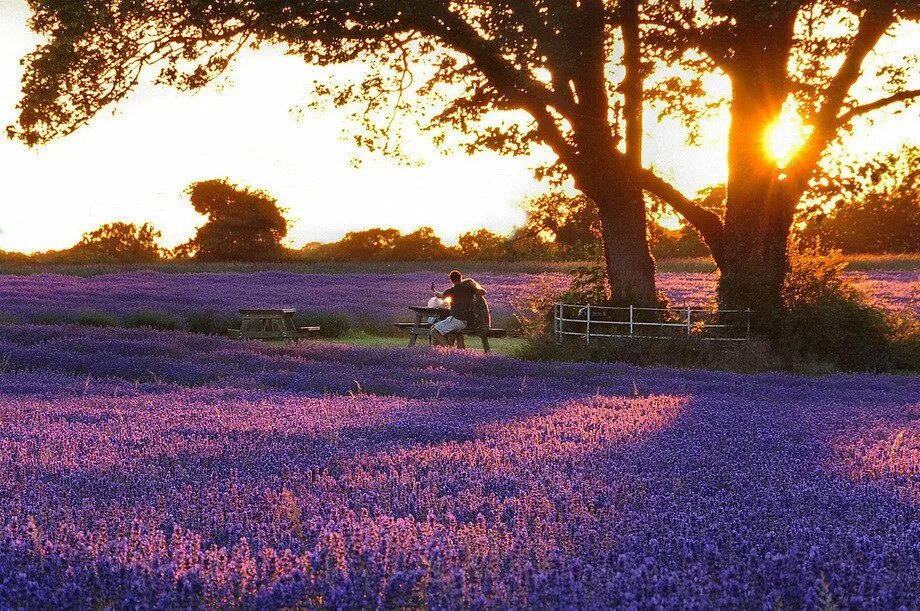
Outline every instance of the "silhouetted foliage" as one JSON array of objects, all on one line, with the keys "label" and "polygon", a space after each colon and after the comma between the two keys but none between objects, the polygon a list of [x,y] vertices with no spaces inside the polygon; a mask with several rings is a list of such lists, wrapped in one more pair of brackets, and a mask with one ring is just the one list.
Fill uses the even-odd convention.
[{"label": "silhouetted foliage", "polygon": [[843,178],[826,185],[816,193],[818,205],[834,206],[828,213],[818,212],[812,215],[801,235],[806,240],[818,239],[822,245],[849,253],[920,253],[920,147],[906,146],[897,152],[889,153],[867,163],[848,168]]},{"label": "silhouetted foliage", "polygon": [[[19,119],[8,133],[33,146],[74,130],[137,87],[147,65],[159,67],[159,82],[187,89],[201,88],[220,74],[247,44],[277,43],[314,64],[327,66],[359,61],[369,68],[362,82],[317,81],[316,93],[337,106],[354,108],[360,131],[354,139],[366,148],[394,152],[396,116],[414,113],[441,144],[520,155],[543,143],[556,153],[556,163],[537,174],[559,180],[568,178],[597,205],[607,254],[607,267],[613,292],[654,300],[654,263],[648,250],[642,190],[663,198],[701,233],[722,271],[722,298],[727,304],[773,307],[780,304],[782,281],[788,268],[786,245],[796,208],[827,146],[858,117],[882,107],[912,101],[920,92],[909,89],[910,59],[886,55],[875,71],[881,78],[862,101],[852,94],[866,59],[893,25],[920,17],[917,0],[718,0],[641,2],[637,0],[444,2],[440,0],[305,0],[296,3],[178,0],[82,4],[57,0],[32,0],[32,28],[46,39],[26,60]],[[665,114],[681,114],[698,134],[700,118],[724,102],[730,102],[728,211],[723,221],[641,164],[643,101],[657,101]],[[784,168],[764,154],[763,137],[789,100],[795,100],[806,123],[814,128],[797,157]],[[701,79],[718,68],[732,80],[731,100],[690,99],[706,92]],[[622,67],[626,78],[613,83],[614,68]],[[412,70],[419,63],[436,69]]]},{"label": "silhouetted foliage", "polygon": [[474,231],[470,231],[459,236],[457,249],[460,257],[465,259],[482,260],[495,260],[502,259],[506,254],[506,246],[507,238],[484,228]]},{"label": "silhouetted foliage", "polygon": [[73,262],[138,263],[154,262],[163,258],[164,251],[156,242],[163,234],[149,223],[138,225],[132,223],[112,222],[101,226],[94,231],[85,233],[80,242],[70,250],[70,258]]},{"label": "silhouetted foliage", "polygon": [[391,254],[393,260],[403,261],[424,260],[435,260],[449,258],[455,251],[446,247],[431,227],[422,227],[417,230],[399,237],[396,241]]},{"label": "silhouetted foliage", "polygon": [[599,256],[601,229],[601,223],[594,204],[584,195],[570,196],[555,192],[546,194],[528,200],[523,204],[528,216],[523,231],[543,238],[554,243],[557,249],[567,258],[582,259],[593,258]]},{"label": "silhouetted foliage", "polygon": [[207,222],[198,230],[194,238],[177,249],[178,255],[189,254],[203,261],[265,261],[279,259],[283,253],[281,242],[288,230],[287,222],[273,197],[264,192],[234,185],[221,178],[193,183],[187,191],[194,209],[208,218]]},{"label": "silhouetted foliage", "polygon": [[423,227],[404,235],[398,230],[391,228],[375,228],[347,233],[339,242],[311,245],[302,251],[306,258],[313,260],[334,261],[419,261],[444,259],[457,255],[456,251],[445,246],[431,227]]}]

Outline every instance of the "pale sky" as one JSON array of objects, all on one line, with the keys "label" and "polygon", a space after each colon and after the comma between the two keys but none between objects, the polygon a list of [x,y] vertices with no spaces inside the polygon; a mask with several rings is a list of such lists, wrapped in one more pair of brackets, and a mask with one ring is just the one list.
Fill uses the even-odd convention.
[{"label": "pale sky", "polygon": [[[288,209],[292,224],[288,245],[339,239],[346,231],[376,226],[411,230],[424,225],[432,226],[447,243],[454,243],[461,232],[482,227],[505,234],[524,219],[518,202],[548,189],[533,179],[531,169],[539,160],[503,158],[490,154],[444,156],[425,141],[413,142],[421,167],[403,167],[389,159],[372,157],[356,170],[350,161],[360,152],[342,136],[348,121],[342,111],[291,113],[308,101],[309,84],[318,72],[298,58],[285,56],[279,47],[245,53],[232,70],[229,83],[193,94],[144,85],[114,109],[107,109],[77,133],[33,150],[0,135],[0,250],[32,251],[70,246],[84,233],[110,221],[151,222],[164,233],[164,245],[173,246],[189,238],[203,221],[192,209],[182,191],[193,181],[223,177],[240,184],[266,190]],[[700,149],[687,148],[676,125],[650,126],[645,159],[688,194],[725,179],[725,116],[715,120]],[[13,122],[20,89],[20,60],[38,41],[26,26],[28,10],[25,0],[0,0],[0,128]],[[880,122],[860,140],[866,151],[891,149],[920,130],[920,117],[914,112]],[[920,40],[916,28],[910,39]]]}]

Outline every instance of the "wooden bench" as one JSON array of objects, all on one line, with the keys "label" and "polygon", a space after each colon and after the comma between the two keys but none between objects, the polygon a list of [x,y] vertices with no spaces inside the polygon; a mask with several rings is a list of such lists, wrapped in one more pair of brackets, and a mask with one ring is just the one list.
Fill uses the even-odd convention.
[{"label": "wooden bench", "polygon": [[240,329],[228,329],[228,333],[233,337],[239,339],[279,340],[294,341],[299,339],[318,335],[321,327],[315,326],[296,326],[294,322],[295,309],[240,309],[239,312],[242,318]]},{"label": "wooden bench", "polygon": [[[475,336],[481,338],[483,349],[487,353],[491,351],[491,347],[489,341],[490,338],[502,338],[507,336],[507,330],[499,328],[490,328],[486,334],[480,334],[473,330],[465,330],[461,332],[448,334],[448,337],[453,337],[456,341],[458,348],[466,348],[465,343],[464,336]],[[394,323],[398,329],[406,331],[410,334],[410,346],[414,345],[418,335],[428,335],[432,324],[425,322],[418,322],[414,323],[406,322]]]}]

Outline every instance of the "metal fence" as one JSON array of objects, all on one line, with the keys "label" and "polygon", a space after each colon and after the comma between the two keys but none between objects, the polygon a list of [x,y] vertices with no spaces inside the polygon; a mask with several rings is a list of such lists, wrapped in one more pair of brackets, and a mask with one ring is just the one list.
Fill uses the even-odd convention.
[{"label": "metal fence", "polygon": [[752,310],[727,310],[695,309],[688,306],[681,308],[652,308],[599,306],[588,304],[571,304],[556,302],[554,306],[553,330],[558,342],[568,337],[579,337],[590,343],[592,339],[621,338],[672,339],[679,337],[689,337],[710,341],[747,341],[750,337]]}]

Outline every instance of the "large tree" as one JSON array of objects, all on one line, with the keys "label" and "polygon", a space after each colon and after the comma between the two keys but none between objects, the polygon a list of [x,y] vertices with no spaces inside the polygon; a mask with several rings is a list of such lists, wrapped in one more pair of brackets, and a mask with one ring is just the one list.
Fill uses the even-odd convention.
[{"label": "large tree", "polygon": [[[258,43],[279,43],[316,65],[358,62],[370,70],[361,84],[321,83],[316,89],[342,105],[361,99],[364,131],[358,140],[369,147],[389,146],[394,114],[419,104],[414,113],[435,132],[436,140],[453,144],[460,133],[468,150],[487,148],[510,154],[525,154],[537,143],[549,146],[559,158],[554,170],[572,178],[577,188],[593,201],[599,215],[613,299],[647,303],[655,302],[654,262],[649,251],[643,189],[665,200],[699,231],[723,271],[726,302],[768,306],[777,301],[785,262],[785,241],[795,205],[825,147],[843,125],[864,112],[909,97],[903,88],[875,101],[854,105],[847,94],[861,72],[862,60],[892,24],[917,12],[915,0],[705,0],[690,3],[683,0],[302,0],[298,2],[178,0],[150,2],[32,0],[32,27],[48,40],[28,58],[19,121],[9,132],[30,144],[41,143],[83,126],[102,108],[124,97],[142,80],[146,66],[159,66],[161,82],[188,88],[201,87],[222,71],[239,50]],[[642,107],[649,67],[655,61],[686,64],[689,70],[718,66],[732,78],[732,125],[730,135],[728,207],[724,221],[642,166]],[[816,102],[811,141],[785,175],[763,155],[762,137],[790,93]],[[851,37],[819,33],[839,8],[860,23]],[[794,51],[821,59],[820,63],[801,63],[801,80],[787,72]],[[626,79],[611,79],[617,62],[625,69]],[[838,71],[830,69],[838,55],[844,60]],[[657,90],[665,98],[676,91]]]},{"label": "large tree", "polygon": [[[668,191],[669,187],[641,166],[641,95],[638,0],[624,0],[620,3],[597,0],[498,0],[486,2],[453,2],[446,0],[305,0],[295,3],[260,0],[234,1],[165,0],[150,2],[32,0],[32,28],[48,40],[28,58],[20,117],[10,134],[34,145],[84,126],[100,109],[124,97],[143,80],[146,66],[159,66],[159,81],[187,88],[201,87],[224,69],[240,49],[259,43],[279,43],[311,62],[324,65],[358,62],[371,68],[364,82],[336,87],[327,82],[316,88],[342,104],[362,99],[366,130],[358,141],[373,148],[388,140],[393,113],[418,100],[435,101],[437,110],[422,119],[436,130],[467,135],[464,145],[472,150],[488,148],[511,154],[525,154],[538,142],[549,146],[558,157],[560,167],[595,204],[602,221],[605,252],[614,298],[649,303],[655,301],[654,266],[647,243],[642,187]],[[633,68],[620,88],[609,79],[613,40],[622,23],[623,61]],[[627,119],[625,153],[617,146],[623,138],[616,122],[615,105]]]},{"label": "large tree", "polygon": [[[692,4],[679,0],[649,0],[643,19],[648,44],[665,63],[684,64],[690,73],[711,69],[723,71],[731,79],[727,198],[724,218],[715,225],[708,218],[702,226],[689,217],[713,251],[721,271],[720,292],[723,303],[770,309],[779,306],[781,286],[788,267],[787,242],[798,207],[830,144],[851,130],[855,119],[884,107],[909,103],[917,98],[916,45],[905,54],[891,52],[889,62],[875,56],[874,74],[866,74],[868,59],[884,36],[904,21],[920,19],[920,4],[915,0],[710,0]],[[770,156],[764,143],[769,130],[780,120],[786,104],[794,104],[809,134],[803,145],[788,161],[780,162]],[[700,108],[684,103],[678,110],[690,109],[685,116],[694,121]],[[863,85],[862,100],[855,95],[856,86],[864,75]]]}]

